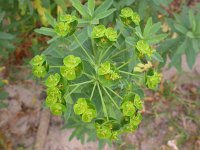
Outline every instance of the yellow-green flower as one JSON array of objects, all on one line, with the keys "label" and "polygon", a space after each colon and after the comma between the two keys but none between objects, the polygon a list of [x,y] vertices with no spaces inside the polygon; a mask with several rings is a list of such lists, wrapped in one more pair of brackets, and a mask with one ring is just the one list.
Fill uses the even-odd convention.
[{"label": "yellow-green flower", "polygon": [[85,98],[79,98],[75,105],[74,106],[74,110],[75,114],[80,115],[84,113],[87,109],[88,108],[87,101]]},{"label": "yellow-green flower", "polygon": [[57,72],[56,74],[48,75],[50,76],[46,79],[45,84],[47,87],[53,87],[57,85],[59,83],[60,79],[60,76]]},{"label": "yellow-green flower", "polygon": [[95,26],[93,29],[92,34],[92,38],[99,38],[104,37],[104,35],[106,31],[106,29],[104,25],[97,25],[99,26]]},{"label": "yellow-green flower", "polygon": [[81,61],[80,57],[76,57],[73,55],[70,55],[66,56],[63,60],[64,65],[69,68],[74,68],[78,66],[81,62]]},{"label": "yellow-green flower", "polygon": [[117,39],[117,32],[118,31],[114,30],[115,29],[110,27],[106,29],[105,35],[111,42],[115,42]]},{"label": "yellow-green flower", "polygon": [[33,75],[39,78],[40,78],[43,77],[41,78],[45,77],[46,73],[47,74],[46,68],[43,66],[33,66],[32,71]]}]

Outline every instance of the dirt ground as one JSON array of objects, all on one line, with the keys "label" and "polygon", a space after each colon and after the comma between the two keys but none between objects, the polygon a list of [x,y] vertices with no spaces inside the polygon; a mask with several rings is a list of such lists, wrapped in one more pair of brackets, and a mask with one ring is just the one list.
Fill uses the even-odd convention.
[{"label": "dirt ground", "polygon": [[[175,69],[163,69],[163,76],[164,80],[160,87],[160,91],[156,92],[146,91],[145,108],[144,118],[139,128],[135,133],[126,135],[123,136],[123,143],[119,144],[115,143],[112,148],[106,145],[103,150],[112,150],[116,149],[131,150],[135,149],[140,150],[200,150],[200,126],[199,121],[200,107],[199,103],[200,95],[200,56],[199,56],[193,70],[189,70],[186,64],[183,62],[184,73],[180,74],[177,74]],[[9,92],[9,96],[7,100],[8,107],[0,110],[0,149],[11,150],[28,150],[37,149],[37,144],[44,144],[44,150],[98,150],[98,142],[93,142],[82,144],[76,139],[68,142],[68,138],[72,132],[72,130],[62,129],[63,122],[61,118],[53,116],[48,111],[43,108],[42,103],[44,99],[44,94],[40,92],[45,88],[31,80],[26,80],[21,77],[21,80],[9,84],[9,85],[4,88]]]}]

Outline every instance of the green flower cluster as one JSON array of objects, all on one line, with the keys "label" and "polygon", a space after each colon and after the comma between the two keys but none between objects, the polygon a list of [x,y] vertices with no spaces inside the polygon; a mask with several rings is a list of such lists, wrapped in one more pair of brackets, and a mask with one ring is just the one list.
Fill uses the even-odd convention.
[{"label": "green flower cluster", "polygon": [[[123,131],[125,131],[130,132],[135,130],[141,121],[142,117],[140,113],[138,112],[142,110],[143,106],[143,102],[141,100],[140,96],[137,94],[131,92],[127,94],[124,98],[124,100],[121,105],[121,108],[124,119],[123,120],[124,128],[123,126]],[[139,120],[137,121],[136,121],[138,118],[139,116]]]},{"label": "green flower cluster", "polygon": [[138,127],[138,126],[140,123],[142,119],[142,116],[140,112],[136,112],[133,116],[129,117],[129,116],[124,117],[122,121],[123,128],[122,129],[123,132],[131,132],[135,131]]},{"label": "green flower cluster", "polygon": [[120,17],[121,17],[122,22],[126,25],[135,25],[133,24],[138,25],[139,25],[139,24],[141,20],[139,15],[135,12],[133,12],[133,10],[131,8],[127,7],[125,9],[124,7],[121,11]]},{"label": "green flower cluster", "polygon": [[57,115],[62,115],[62,114],[66,109],[64,101],[62,98],[62,92],[60,88],[60,84],[62,84],[61,77],[58,73],[53,74],[49,75],[45,82],[45,84],[47,87],[47,97],[45,101],[46,106],[49,107],[52,113],[52,114]]},{"label": "green flower cluster", "polygon": [[65,15],[61,15],[59,18],[57,23],[54,28],[55,32],[60,36],[65,37],[63,36],[68,36],[74,33],[76,29],[78,22],[76,17],[72,15],[67,14]]},{"label": "green flower cluster", "polygon": [[81,76],[83,69],[83,65],[81,60],[80,57],[76,57],[73,55],[70,55],[66,56],[63,60],[64,66],[61,66],[60,68],[60,72],[62,76],[68,80],[73,80],[80,76]]},{"label": "green flower cluster", "polygon": [[120,128],[120,124],[116,122],[118,121],[112,118],[111,117],[109,121],[108,121],[104,118],[100,118],[95,121],[95,125],[96,131],[98,138],[103,139],[117,140],[119,136],[120,132],[121,134]]},{"label": "green flower cluster", "polygon": [[156,89],[161,80],[161,74],[156,72],[156,71],[151,69],[147,72],[146,81],[146,86],[151,89]]},{"label": "green flower cluster", "polygon": [[84,98],[79,98],[75,104],[74,106],[74,110],[75,114],[80,115],[81,115],[82,119],[82,121],[87,122],[91,122],[92,120],[93,119],[97,117],[97,113],[96,110],[89,100]]},{"label": "green flower cluster", "polygon": [[32,66],[32,71],[33,75],[39,78],[41,78],[45,77],[45,76],[47,73],[48,67],[46,61],[46,59],[44,55],[36,55],[30,62]]},{"label": "green flower cluster", "polygon": [[106,80],[111,80],[113,81],[121,78],[121,77],[117,72],[114,66],[107,61],[103,63],[102,63],[99,68],[98,71],[98,75],[100,76],[104,76]]},{"label": "green flower cluster", "polygon": [[117,31],[113,28],[111,27],[107,28],[103,25],[97,25],[99,26],[95,26],[93,29],[92,34],[92,38],[96,40],[95,41],[97,45],[97,46],[102,47],[106,47],[111,45],[115,42],[117,41]]},{"label": "green flower cluster", "polygon": [[154,51],[149,45],[146,41],[142,40],[139,40],[136,45],[136,47],[138,51],[142,56],[147,55],[149,57],[151,57]]}]

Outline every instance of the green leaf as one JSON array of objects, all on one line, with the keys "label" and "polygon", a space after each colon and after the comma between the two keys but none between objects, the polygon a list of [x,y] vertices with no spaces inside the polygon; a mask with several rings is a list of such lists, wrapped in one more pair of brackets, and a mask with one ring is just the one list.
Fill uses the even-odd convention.
[{"label": "green leaf", "polygon": [[87,12],[85,8],[81,3],[79,0],[71,0],[73,7],[75,7],[80,14],[84,17],[86,18],[89,17]]},{"label": "green leaf", "polygon": [[143,34],[144,37],[148,36],[150,33],[150,32],[152,25],[152,18],[150,18],[147,20],[147,24],[145,26]]},{"label": "green leaf", "polygon": [[186,51],[187,45],[187,41],[186,40],[188,39],[185,39],[183,43],[179,46],[177,50],[173,55],[171,59],[171,64],[169,65],[173,66],[171,65],[176,65],[177,69],[180,69],[178,65],[179,62],[180,64],[181,60],[181,55]]},{"label": "green leaf", "polygon": [[3,32],[0,32],[0,39],[6,40],[10,40],[14,39],[15,36],[11,34]]},{"label": "green leaf", "polygon": [[53,36],[51,37],[56,36],[56,31],[55,33],[54,29],[50,28],[42,27],[38,29],[33,30],[36,32],[40,34],[46,35],[49,36]]},{"label": "green leaf", "polygon": [[55,0],[55,1],[57,4],[58,5],[64,10],[62,11],[66,11],[67,10],[66,5],[64,0]]},{"label": "green leaf", "polygon": [[95,20],[96,18],[98,20],[106,17],[113,13],[113,12],[117,10],[114,8],[110,9],[106,11],[104,11],[100,13],[99,13],[95,16]]},{"label": "green leaf", "polygon": [[180,32],[180,33],[185,34],[188,32],[187,28],[186,28],[182,25],[178,24],[174,24],[175,29]]},{"label": "green leaf", "polygon": [[113,0],[105,0],[95,11],[95,16],[99,14],[100,13],[105,12],[109,7],[110,9],[111,4],[112,6]]},{"label": "green leaf", "polygon": [[1,22],[2,21],[4,16],[5,16],[5,12],[2,12],[0,15],[0,24]]},{"label": "green leaf", "polygon": [[169,34],[161,34],[153,36],[149,39],[146,39],[146,41],[150,44],[155,44],[166,38],[168,35]]},{"label": "green leaf", "polygon": [[88,8],[90,12],[91,16],[94,12],[95,6],[95,0],[88,0]]},{"label": "green leaf", "polygon": [[14,49],[15,47],[12,43],[7,40],[0,40],[0,46],[1,46],[8,49]]},{"label": "green leaf", "polygon": [[196,27],[196,23],[193,11],[191,10],[189,10],[189,17],[190,25],[192,29],[193,33],[195,31]]},{"label": "green leaf", "polygon": [[161,25],[161,23],[159,22],[154,24],[153,24],[150,30],[150,34],[154,34],[160,29]]},{"label": "green leaf", "polygon": [[196,54],[194,50],[192,49],[194,48],[188,48],[185,50],[187,61],[187,63],[190,69],[192,69],[192,68],[195,63],[196,58]]},{"label": "green leaf", "polygon": [[52,17],[50,13],[46,11],[45,14],[45,16],[49,24],[53,27],[56,25],[56,20]]},{"label": "green leaf", "polygon": [[134,29],[136,30],[135,33],[140,39],[143,39],[144,38],[142,34],[142,32],[140,26],[138,26]]},{"label": "green leaf", "polygon": [[199,40],[197,39],[192,39],[192,43],[193,49],[196,51],[194,52],[199,52],[200,50]]},{"label": "green leaf", "polygon": [[158,52],[154,52],[152,57],[156,60],[160,62],[164,62],[163,58],[162,57]]},{"label": "green leaf", "polygon": [[[78,39],[81,43],[82,44],[88,39],[87,30],[87,28],[84,28],[81,32],[80,31],[78,35],[76,35]],[[71,44],[70,46],[69,44],[69,50],[73,51],[75,49],[79,47],[79,45],[78,45],[76,40],[74,39]]]}]

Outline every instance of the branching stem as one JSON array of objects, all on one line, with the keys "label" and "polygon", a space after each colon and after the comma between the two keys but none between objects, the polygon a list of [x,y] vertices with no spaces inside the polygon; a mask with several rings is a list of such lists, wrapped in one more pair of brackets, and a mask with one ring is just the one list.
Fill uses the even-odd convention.
[{"label": "branching stem", "polygon": [[108,87],[106,88],[110,91],[122,100],[124,99],[118,94],[110,88]]},{"label": "branching stem", "polygon": [[108,114],[105,103],[103,99],[102,93],[98,82],[97,84],[98,88],[100,97],[101,98],[102,108],[103,106],[104,117],[105,115],[108,121],[109,119]]},{"label": "branching stem", "polygon": [[106,89],[107,88],[105,88],[102,86],[104,90],[110,99],[116,107],[119,111],[120,109],[119,107],[113,98],[111,96]]}]

